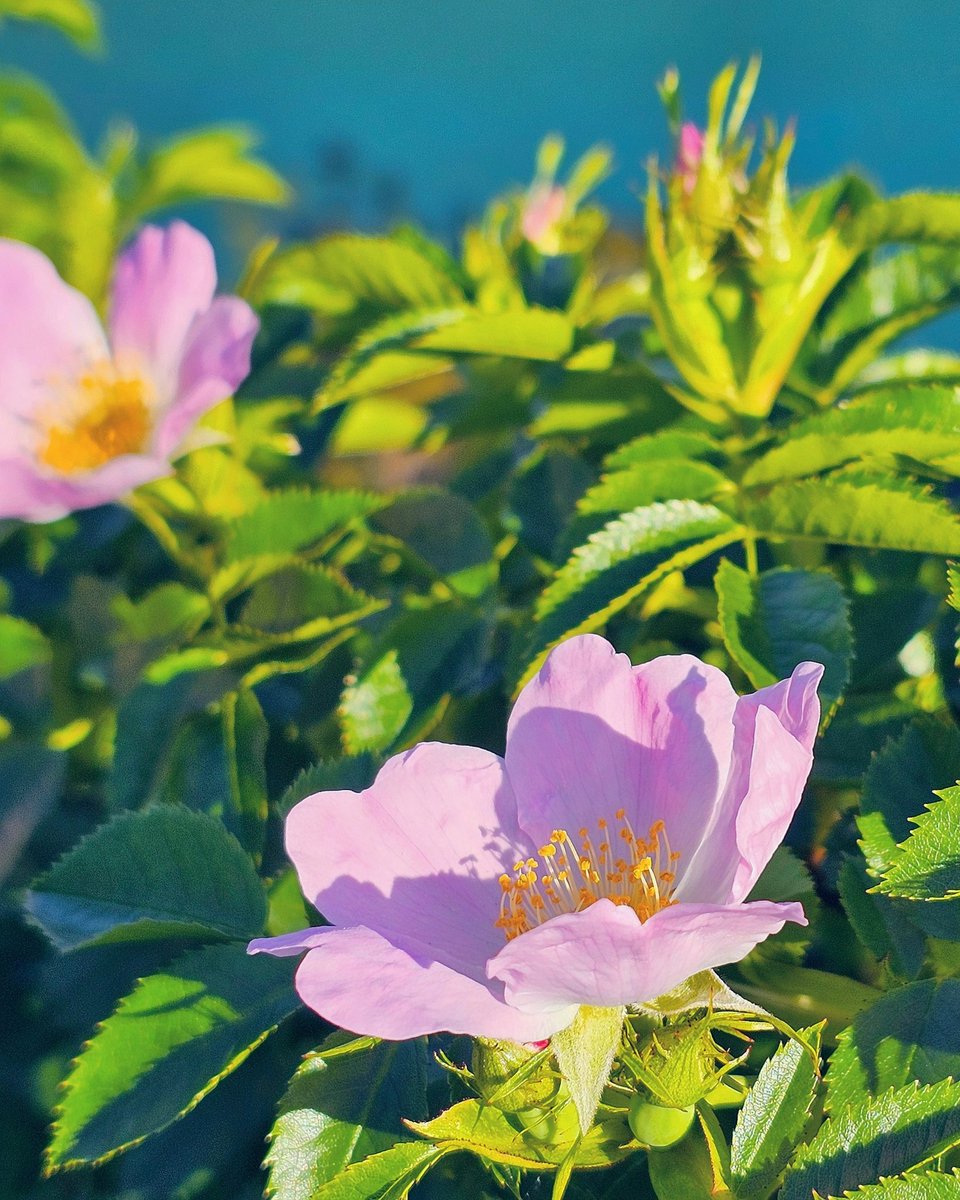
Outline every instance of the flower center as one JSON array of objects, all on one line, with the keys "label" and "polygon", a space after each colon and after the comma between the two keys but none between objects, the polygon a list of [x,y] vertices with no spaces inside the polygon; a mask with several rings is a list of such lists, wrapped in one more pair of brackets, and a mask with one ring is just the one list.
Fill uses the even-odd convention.
[{"label": "flower center", "polygon": [[515,863],[512,875],[500,875],[502,894],[497,927],[502,928],[508,941],[552,918],[565,913],[579,912],[602,898],[633,908],[642,922],[674,902],[672,897],[675,881],[674,866],[680,855],[671,851],[663,821],[657,821],[651,827],[646,840],[637,837],[622,808],[615,815],[617,827],[612,835],[605,819],[598,820],[598,840],[595,845],[587,828],[579,829],[578,847],[565,829],[554,830],[548,844],[539,848],[539,856]]},{"label": "flower center", "polygon": [[105,363],[92,368],[78,379],[71,409],[66,420],[59,419],[49,424],[46,443],[38,456],[43,464],[62,474],[70,474],[95,468],[121,455],[142,451],[150,429],[148,402],[149,390],[146,380],[134,374],[121,374],[113,363]]}]

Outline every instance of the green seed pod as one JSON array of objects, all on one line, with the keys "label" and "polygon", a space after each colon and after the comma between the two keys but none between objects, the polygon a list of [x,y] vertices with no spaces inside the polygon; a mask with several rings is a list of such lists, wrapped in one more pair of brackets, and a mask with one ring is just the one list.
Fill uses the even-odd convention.
[{"label": "green seed pod", "polygon": [[652,1102],[642,1094],[638,1093],[632,1099],[628,1114],[629,1125],[636,1139],[652,1149],[666,1149],[680,1142],[686,1135],[693,1123],[695,1112],[693,1105],[682,1108],[670,1108]]},{"label": "green seed pod", "polygon": [[[550,1105],[559,1090],[560,1079],[547,1060],[531,1071],[529,1064],[538,1052],[513,1042],[479,1038],[475,1041],[472,1062],[474,1083],[480,1095],[487,1101],[505,1113],[517,1113]],[[517,1086],[509,1086],[515,1078]]]},{"label": "green seed pod", "polygon": [[730,1075],[725,1077],[703,1098],[714,1108],[728,1108],[739,1107],[744,1101],[747,1089],[747,1082],[742,1076]]},{"label": "green seed pod", "polygon": [[514,1118],[523,1126],[527,1136],[537,1141],[556,1146],[573,1142],[580,1134],[579,1121],[575,1107],[568,1096],[566,1102],[558,1103],[549,1108],[534,1107],[514,1114]]}]

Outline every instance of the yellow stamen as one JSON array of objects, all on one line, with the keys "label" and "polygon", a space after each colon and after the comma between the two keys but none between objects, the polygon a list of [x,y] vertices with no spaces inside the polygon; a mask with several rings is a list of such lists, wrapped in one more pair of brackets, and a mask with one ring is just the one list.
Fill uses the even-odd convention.
[{"label": "yellow stamen", "polygon": [[64,407],[49,421],[46,442],[38,456],[42,464],[62,474],[71,474],[100,467],[118,456],[141,452],[150,433],[149,388],[144,379],[134,374],[121,374],[112,363],[108,363],[92,368],[77,380],[70,405]]},{"label": "yellow stamen", "polygon": [[[586,827],[579,830],[579,850],[565,830],[553,830],[549,843],[539,848],[540,859],[521,860],[514,865],[514,879],[505,874],[500,877],[502,895],[499,918],[496,923],[510,940],[558,915],[580,911],[604,897],[619,905],[630,906],[643,922],[671,903],[676,872],[665,867],[674,865],[680,855],[671,850],[662,820],[652,825],[647,842],[637,838],[623,808],[615,813],[619,839],[628,857],[612,860],[607,820],[601,819],[596,823],[602,839],[595,846]],[[574,885],[570,868],[579,869],[580,881]]]}]

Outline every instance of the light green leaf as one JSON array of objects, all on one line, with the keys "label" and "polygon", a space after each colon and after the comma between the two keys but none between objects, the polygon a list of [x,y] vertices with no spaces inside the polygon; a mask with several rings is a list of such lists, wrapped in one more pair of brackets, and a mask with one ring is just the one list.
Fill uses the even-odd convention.
[{"label": "light green leaf", "polygon": [[457,322],[420,335],[412,344],[414,349],[448,353],[491,355],[550,362],[557,361],[566,356],[572,348],[574,331],[569,319],[557,310],[536,308],[494,313],[470,312]]},{"label": "light green leaf", "polygon": [[810,1143],[802,1148],[787,1171],[780,1200],[809,1200],[813,1191],[824,1197],[840,1196],[862,1185],[878,1182],[882,1176],[896,1175],[925,1164],[960,1142],[960,1083],[946,1080],[925,1088],[914,1083],[865,1100],[830,1118]]},{"label": "light green leaf", "polygon": [[8,17],[41,23],[56,29],[84,48],[93,48],[98,44],[100,37],[99,17],[95,6],[87,0],[0,0],[0,21]]},{"label": "light green leaf", "polygon": [[709,435],[681,429],[667,429],[659,433],[643,435],[624,444],[607,456],[604,464],[608,470],[619,470],[641,463],[655,463],[663,459],[706,459],[722,456],[722,449],[719,443]]},{"label": "light green leaf", "polygon": [[231,523],[225,539],[225,561],[231,564],[262,555],[285,555],[305,551],[333,531],[347,526],[374,512],[387,502],[387,498],[356,490],[328,491],[311,491],[304,489],[291,489],[273,493],[249,512]]},{"label": "light green leaf", "polygon": [[66,1080],[46,1158],[50,1169],[103,1161],[162,1130],[191,1109],[227,1075],[234,1070],[299,1003],[292,984],[291,964],[268,956],[248,957],[242,945],[209,946],[186,954],[164,972],[144,978],[100,1026],[80,1054]]},{"label": "light green leaf", "polygon": [[756,688],[766,687],[788,676],[801,661],[821,662],[826,668],[820,690],[824,711],[828,711],[842,694],[848,682],[852,648],[848,601],[840,584],[829,573],[779,568],[753,577],[724,558],[714,578],[718,601],[718,619],[728,651]]},{"label": "light green leaf", "polygon": [[551,1044],[561,1075],[566,1082],[578,1114],[581,1132],[587,1134],[597,1112],[603,1090],[608,1081],[615,1056],[620,1046],[625,1012],[623,1008],[590,1007],[585,1005],[580,1007],[571,1025],[551,1038]]},{"label": "light green leaf", "polygon": [[258,304],[283,304],[312,308],[326,316],[341,317],[358,312],[368,316],[413,308],[442,308],[463,304],[463,292],[450,275],[404,240],[348,234],[328,237],[312,243],[292,246],[272,256],[258,275],[255,298]]},{"label": "light green leaf", "polygon": [[171,581],[158,585],[134,602],[122,593],[115,598],[111,610],[122,624],[124,636],[134,641],[147,642],[154,640],[174,638],[200,626],[210,613],[210,603],[206,596],[178,582]]},{"label": "light green leaf", "polygon": [[351,1164],[343,1173],[326,1183],[310,1194],[310,1200],[406,1200],[410,1190],[447,1151],[422,1142],[400,1142],[391,1148]]},{"label": "light green leaf", "polygon": [[657,501],[673,499],[708,500],[721,493],[734,491],[734,485],[722,472],[708,463],[687,459],[664,459],[653,461],[640,461],[633,465],[604,475],[599,483],[587,491],[578,504],[580,514],[611,513],[623,513]]},{"label": "light green leaf", "polygon": [[842,408],[836,408],[791,426],[787,440],[757,459],[743,475],[743,485],[750,487],[816,474],[834,467],[876,459],[890,466],[901,455],[919,463],[936,465],[942,460],[944,469],[950,468],[950,459],[958,458],[958,430],[960,426],[960,399],[952,387],[890,386],[868,392]]},{"label": "light green leaf", "polygon": [[870,480],[861,482],[837,477],[777,485],[763,498],[747,500],[744,505],[744,520],[760,535],[773,538],[794,538],[858,546],[935,554],[941,556],[960,554],[960,519],[942,502],[916,487],[910,487],[901,481]]},{"label": "light green leaf", "polygon": [[931,1172],[912,1173],[905,1177],[888,1179],[880,1183],[863,1187],[854,1192],[846,1193],[850,1200],[960,1200],[960,1175]]},{"label": "light green leaf", "polygon": [[[917,901],[951,900],[960,898],[960,784],[934,793],[940,799],[937,803],[926,805],[927,812],[910,818],[916,827],[909,837],[899,848],[899,852],[886,872],[877,890],[885,894]],[[956,932],[960,939],[960,922]]]},{"label": "light green leaf", "polygon": [[23,670],[49,662],[52,652],[49,642],[39,629],[22,619],[6,614],[0,614],[0,679],[5,679]]},{"label": "light green leaf", "polygon": [[85,838],[36,881],[26,897],[26,909],[60,950],[110,942],[176,937],[220,937],[248,939],[260,932],[267,911],[262,888],[248,856],[217,820],[179,807],[165,806],[138,813],[122,814]]},{"label": "light green leaf", "polygon": [[[572,1141],[556,1143],[538,1138],[525,1130],[518,1121],[491,1105],[472,1099],[455,1104],[433,1120],[421,1123],[407,1122],[414,1131],[436,1143],[439,1148],[449,1151],[460,1149],[470,1151],[486,1160],[510,1166],[542,1171],[555,1169],[563,1163],[573,1145]],[[628,1156],[636,1147],[623,1114],[597,1122],[581,1138],[575,1164],[580,1167],[606,1167]]]},{"label": "light green leaf", "polygon": [[926,242],[951,245],[960,243],[960,196],[953,193],[936,193],[914,192],[888,199],[880,200],[866,207],[848,222],[843,229],[844,240],[851,245],[873,246],[888,242]]},{"label": "light green leaf", "polygon": [[960,1016],[960,981],[924,979],[893,991],[856,1016],[852,1024],[840,1034],[826,1074],[827,1106],[831,1111],[838,1112],[864,1099],[913,1082],[929,1085],[948,1077],[960,1077],[960,1045],[956,1037]]},{"label": "light green leaf", "polygon": [[[736,1195],[741,1200],[768,1195],[801,1140],[811,1115],[818,1083],[809,1052],[796,1041],[787,1041],[763,1066],[740,1111],[731,1144],[731,1173]],[[822,1025],[802,1030],[801,1034],[818,1052],[823,1029]]]},{"label": "light green leaf", "polygon": [[340,1177],[349,1165],[392,1148],[404,1135],[402,1119],[422,1120],[426,1118],[426,1055],[423,1040],[402,1043],[361,1040],[346,1042],[343,1035],[333,1034],[318,1054],[308,1057],[295,1074],[280,1104],[279,1115],[270,1135],[271,1147],[265,1163],[269,1169],[268,1194],[278,1200],[311,1200],[323,1186]]},{"label": "light green leaf", "polygon": [[215,127],[190,132],[166,143],[148,156],[140,169],[137,188],[124,215],[132,226],[146,214],[173,205],[208,199],[225,199],[275,205],[286,203],[291,198],[287,186],[275,171],[251,154],[257,139],[248,131],[241,128]]},{"label": "light green leaf", "polygon": [[536,621],[528,650],[529,663],[519,683],[523,683],[535,673],[549,649],[567,636],[599,629],[614,615],[669,573],[687,567],[741,538],[742,530],[731,518],[715,507],[691,501],[675,500],[639,508],[607,524],[576,550],[542,594],[536,608]]}]

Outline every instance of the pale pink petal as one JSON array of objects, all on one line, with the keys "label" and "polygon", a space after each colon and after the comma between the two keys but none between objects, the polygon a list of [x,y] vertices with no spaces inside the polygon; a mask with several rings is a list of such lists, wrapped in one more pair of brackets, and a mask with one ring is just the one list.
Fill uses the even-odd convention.
[{"label": "pale pink petal", "polygon": [[621,806],[641,838],[656,820],[663,819],[671,847],[682,855],[675,868],[680,876],[700,843],[729,772],[736,695],[724,674],[690,656],[668,656],[634,667],[603,638],[585,634],[568,640],[554,649],[535,678],[521,691],[508,725],[505,765],[517,797],[520,823],[537,844],[548,839],[552,828],[565,828],[575,840],[580,826],[595,834],[598,817],[612,821]]},{"label": "pale pink petal", "polygon": [[166,228],[146,226],[119,258],[114,276],[110,321],[111,342],[117,361],[145,368],[157,390],[161,403],[169,402],[175,394],[185,342],[194,320],[210,307],[216,287],[216,268],[213,250],[207,239],[197,230],[179,220]]},{"label": "pale pink petal", "polygon": [[681,900],[726,903],[744,899],[783,838],[801,798],[812,764],[811,748],[817,731],[820,710],[816,690],[824,670],[819,664],[801,663],[787,680],[739,699],[734,719],[735,731],[733,762],[727,786],[697,856],[680,879],[676,895]]},{"label": "pale pink petal", "polygon": [[68,393],[76,376],[87,367],[108,357],[104,334],[91,301],[63,281],[48,258],[32,246],[0,238],[0,399],[0,446],[5,457],[33,451],[36,439],[34,419],[47,413],[62,395]]},{"label": "pale pink petal", "polygon": [[249,373],[251,347],[259,327],[258,319],[249,305],[237,297],[221,296],[214,300],[209,310],[196,318],[185,340],[175,398],[159,420],[154,440],[155,453],[168,456],[173,455],[201,416],[218,403],[232,394]]},{"label": "pale pink petal", "polygon": [[331,923],[340,926],[363,924],[404,947],[420,946],[443,963],[483,980],[485,961],[501,947],[504,934],[496,925],[502,892],[497,878],[532,851],[517,830],[515,800],[499,758],[485,750],[426,742],[386,762],[370,789],[360,794],[348,791],[325,792],[306,798],[287,817],[286,846],[306,896]]},{"label": "pale pink petal", "polygon": [[[532,1013],[522,1013],[503,1002],[501,984],[469,978],[421,953],[402,950],[369,928],[304,930],[303,944],[309,949],[296,974],[296,990],[305,1003],[330,1022],[355,1033],[398,1041],[442,1031],[522,1042],[544,1039],[570,1023],[577,1012],[575,1004],[563,1003]],[[294,934],[283,938],[258,940],[250,949],[282,954],[293,953]]]},{"label": "pale pink petal", "polygon": [[741,960],[755,945],[781,929],[787,920],[806,924],[800,904],[777,904],[764,901],[741,905],[674,904],[642,923],[632,909],[602,899],[580,913],[557,917],[509,942],[488,965],[488,974],[504,982],[506,1002],[532,1014],[563,1003],[608,1006],[650,1002],[697,972]]},{"label": "pale pink petal", "polygon": [[58,519],[73,511],[97,506],[117,500],[142,484],[169,475],[171,468],[166,461],[138,455],[130,455],[117,458],[94,470],[68,475],[55,475],[37,470],[28,459],[0,460],[0,517],[20,519],[36,523],[42,523]]}]

